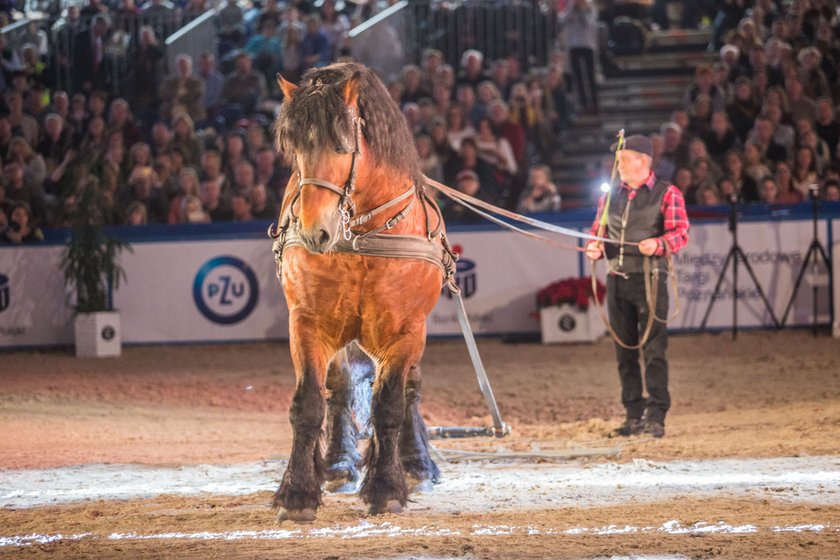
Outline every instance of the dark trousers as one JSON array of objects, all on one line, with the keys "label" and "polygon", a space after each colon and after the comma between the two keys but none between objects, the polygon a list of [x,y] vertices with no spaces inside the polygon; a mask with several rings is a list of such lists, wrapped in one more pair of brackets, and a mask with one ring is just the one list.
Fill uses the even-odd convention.
[{"label": "dark trousers", "polygon": [[[655,320],[649,337],[642,349],[644,357],[645,379],[648,396],[646,402],[643,396],[643,389],[639,350],[629,350],[615,343],[619,374],[622,390],[622,401],[628,418],[640,418],[645,414],[649,419],[664,423],[665,416],[670,406],[670,396],[668,390],[668,365],[666,357],[667,343],[667,324]],[[637,345],[646,328],[649,314],[644,285],[644,273],[628,274],[628,279],[610,274],[607,278],[607,303],[611,326],[621,341],[630,346]],[[656,317],[667,319],[668,310],[667,274],[662,270],[659,277],[656,304]]]},{"label": "dark trousers", "polygon": [[570,49],[570,61],[577,90],[581,109],[598,111],[597,86],[595,79],[595,71],[594,50],[586,47],[574,47]]}]

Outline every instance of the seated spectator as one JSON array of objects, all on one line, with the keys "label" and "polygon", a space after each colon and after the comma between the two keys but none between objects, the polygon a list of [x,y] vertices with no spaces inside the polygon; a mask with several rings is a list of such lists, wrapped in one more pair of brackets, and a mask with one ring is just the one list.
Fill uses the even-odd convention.
[{"label": "seated spectator", "polygon": [[671,180],[674,175],[676,168],[673,163],[667,159],[662,158],[664,151],[664,140],[662,134],[656,133],[650,136],[653,149],[653,161],[652,168],[657,177],[667,180]]},{"label": "seated spectator", "polygon": [[245,132],[240,128],[236,128],[228,131],[225,135],[223,141],[222,164],[222,173],[231,179],[234,175],[236,167],[242,162],[247,161],[245,138]]},{"label": "seated spectator", "polygon": [[692,204],[695,202],[693,199],[692,185],[695,183],[691,169],[687,167],[680,167],[675,170],[672,181],[675,186],[683,193],[687,203]]},{"label": "seated spectator", "polygon": [[285,32],[281,34],[281,39],[282,43],[281,50],[281,71],[285,79],[293,83],[298,83],[304,70],[303,49],[303,37],[304,31],[297,26],[292,25],[287,28]]},{"label": "seated spectator", "polygon": [[151,132],[151,141],[150,146],[153,158],[168,153],[172,145],[173,139],[173,133],[166,123],[158,120],[152,127]]},{"label": "seated spectator", "polygon": [[774,129],[771,120],[765,115],[761,115],[755,119],[755,124],[748,137],[748,142],[757,146],[761,154],[761,158],[771,163],[788,160],[788,152],[785,146],[779,144],[774,141]]},{"label": "seated spectator", "polygon": [[323,0],[319,13],[321,20],[321,31],[326,35],[331,49],[330,58],[334,59],[339,56],[351,27],[349,19],[344,14],[340,13],[336,10],[336,4],[335,0]]},{"label": "seated spectator", "polygon": [[499,136],[507,139],[510,144],[518,166],[520,169],[524,167],[526,156],[526,145],[525,130],[522,125],[513,121],[510,116],[508,105],[504,101],[496,100],[489,104],[488,109],[488,115],[496,132]]},{"label": "seated spectator", "polygon": [[814,154],[817,174],[821,175],[832,161],[831,153],[826,143],[821,139],[808,127],[803,127],[802,131],[799,135],[799,146],[810,148]]},{"label": "seated spectator", "polygon": [[235,104],[247,114],[251,113],[257,105],[267,94],[267,88],[265,79],[262,73],[253,70],[253,62],[248,52],[242,51],[236,57],[235,62],[236,68],[226,78],[222,93],[223,103],[230,105]]},{"label": "seated spectator", "polygon": [[803,195],[803,198],[807,198],[810,188],[814,185],[818,185],[819,181],[819,176],[817,171],[815,154],[811,148],[807,146],[800,146],[795,150],[794,166],[792,178],[793,187]]},{"label": "seated spectator", "polygon": [[185,164],[194,167],[198,167],[201,161],[201,157],[203,154],[203,144],[195,132],[193,121],[187,113],[183,112],[177,112],[173,118],[173,133],[170,148],[178,148],[184,157]]},{"label": "seated spectator", "polygon": [[822,97],[817,100],[816,105],[816,121],[814,129],[819,136],[827,145],[830,154],[834,154],[837,150],[838,142],[840,138],[840,124],[837,119],[832,99],[829,97]]},{"label": "seated spectator", "polygon": [[251,204],[251,214],[253,219],[273,221],[277,220],[280,212],[280,202],[274,194],[266,189],[265,185],[257,183],[253,187],[250,192]]},{"label": "seated spectator", "polygon": [[51,173],[62,161],[66,153],[70,150],[74,143],[71,133],[64,126],[64,119],[55,113],[51,113],[46,116],[44,127],[44,134],[37,148],[38,153],[42,155],[44,161],[46,174]]},{"label": "seated spectator", "polygon": [[433,180],[440,182],[444,181],[443,172],[443,166],[434,148],[431,138],[427,135],[419,135],[415,137],[415,145],[418,153],[420,164],[420,169],[423,174]]},{"label": "seated spectator", "polygon": [[244,193],[249,194],[255,185],[255,178],[254,167],[249,161],[243,160],[234,167],[233,180],[231,186],[231,193]]},{"label": "seated spectator", "polygon": [[126,225],[135,226],[144,226],[148,224],[146,206],[142,202],[137,201],[130,203],[126,210],[124,219],[122,223]]},{"label": "seated spectator", "polygon": [[43,157],[38,153],[33,151],[26,139],[21,136],[16,136],[11,141],[9,149],[9,154],[7,158],[7,163],[16,163],[20,165],[24,171],[24,177],[26,182],[34,188],[38,190],[42,189],[47,170]]},{"label": "seated spectator", "polygon": [[511,190],[513,178],[518,174],[519,169],[510,144],[507,139],[497,135],[489,118],[484,117],[478,123],[478,131],[474,139],[479,157],[490,165],[493,170],[495,180],[502,190],[507,191]]},{"label": "seated spectator", "polygon": [[23,111],[23,98],[21,94],[15,91],[6,94],[6,105],[9,111],[7,118],[12,134],[18,136],[22,136],[31,145],[37,145],[39,138],[39,127],[38,122],[34,118]]},{"label": "seated spectator", "polygon": [[793,120],[800,118],[814,119],[816,115],[816,104],[813,98],[806,96],[801,82],[796,76],[790,75],[785,79],[785,92],[789,107],[791,116]]},{"label": "seated spectator", "polygon": [[[459,172],[455,178],[455,188],[465,194],[486,201],[490,201],[479,180],[478,174],[471,170],[466,169]],[[448,222],[474,223],[481,219],[479,215],[469,210],[462,205],[454,201],[447,199],[442,212],[444,219]]]},{"label": "seated spectator", "polygon": [[730,125],[728,116],[725,111],[719,111],[712,114],[711,124],[708,130],[702,138],[710,157],[712,157],[719,166],[723,161],[724,155],[729,151],[737,147],[739,143],[738,137]]},{"label": "seated spectator", "polygon": [[[410,64],[403,67],[400,73],[400,77],[402,84],[402,94],[401,98],[403,103],[410,102],[418,103],[420,99],[431,95],[431,91],[424,88],[423,86],[421,69],[417,65]],[[467,116],[471,116],[472,105],[466,101],[459,98],[458,100]],[[472,100],[474,103],[474,95]]]},{"label": "seated spectator", "polygon": [[275,149],[271,146],[267,144],[259,148],[256,156],[255,179],[256,183],[264,185],[271,196],[281,201],[283,197],[286,185],[290,177],[290,173],[283,173],[278,167],[278,163]]},{"label": "seated spectator", "polygon": [[118,200],[121,207],[127,208],[134,202],[139,202],[146,207],[148,223],[157,224],[167,223],[168,208],[166,199],[162,189],[154,185],[155,178],[153,170],[137,168],[129,178],[127,184],[119,194]]},{"label": "seated spectator", "polygon": [[668,162],[676,168],[686,166],[689,164],[687,144],[683,143],[683,130],[681,126],[674,122],[669,122],[664,124],[660,127],[660,131],[663,137],[663,151],[660,160],[664,160]]},{"label": "seated spectator", "polygon": [[831,202],[836,202],[840,201],[840,183],[836,180],[829,180],[824,182],[823,188],[822,197],[824,201]]},{"label": "seated spectator", "polygon": [[779,188],[773,176],[768,176],[761,179],[760,201],[769,204],[776,204],[781,203],[779,199]]},{"label": "seated spectator", "polygon": [[551,181],[551,169],[547,166],[542,164],[538,164],[531,167],[527,186],[517,206],[517,212],[522,213],[551,212],[559,212],[561,208],[561,198],[558,187]]},{"label": "seated spectator", "polygon": [[32,211],[27,203],[21,201],[12,205],[8,218],[8,227],[2,235],[2,240],[9,243],[35,243],[43,241],[44,237],[42,232],[38,227],[33,224],[32,215]]},{"label": "seated spectator", "polygon": [[689,114],[689,132],[694,137],[702,138],[707,134],[711,126],[712,107],[711,102],[711,98],[705,94],[699,94],[690,106],[688,110]]},{"label": "seated spectator", "polygon": [[5,199],[13,204],[18,202],[25,203],[29,209],[29,218],[34,225],[39,225],[45,223],[46,215],[46,201],[40,185],[34,185],[25,181],[24,176],[24,168],[20,163],[14,162],[10,162],[3,168],[5,189]]},{"label": "seated spectator", "polygon": [[682,101],[682,107],[687,110],[691,107],[699,95],[704,94],[708,96],[712,107],[712,111],[724,110],[725,106],[725,94],[714,84],[714,73],[711,65],[707,64],[701,64],[695,69],[694,82],[685,92]]},{"label": "seated spectator", "polygon": [[698,189],[696,196],[697,199],[696,204],[700,206],[716,206],[722,204],[722,201],[717,187],[712,184],[705,184]]},{"label": "seated spectator", "polygon": [[446,177],[446,167],[448,163],[457,157],[457,153],[449,142],[447,132],[446,121],[442,118],[438,117],[433,120],[430,126],[430,136],[432,143],[433,149],[440,162],[444,167],[444,177]]},{"label": "seated spectator", "polygon": [[187,197],[195,197],[198,201],[199,185],[198,175],[194,169],[190,167],[184,167],[178,172],[177,187],[177,191],[173,197],[169,200],[168,210],[167,223],[172,224],[184,223],[184,212],[183,203]]},{"label": "seated spectator", "polygon": [[804,87],[804,95],[812,99],[828,96],[832,93],[827,77],[820,67],[822,54],[818,48],[814,46],[808,46],[800,51],[797,56],[800,67],[799,76],[799,80]]},{"label": "seated spectator", "polygon": [[792,204],[802,202],[804,199],[802,193],[795,188],[792,178],[792,173],[790,165],[787,161],[778,161],[775,166],[775,181],[778,188],[778,203],[785,204]]},{"label": "seated spectator", "polygon": [[203,223],[210,223],[210,217],[204,210],[200,199],[194,195],[185,195],[181,201],[180,216],[180,223],[188,223],[192,224]]},{"label": "seated spectator", "polygon": [[744,150],[745,173],[753,179],[757,184],[765,177],[771,174],[771,170],[763,158],[760,145],[752,143],[747,143]]},{"label": "seated spectator", "polygon": [[[736,188],[732,180],[727,177],[722,177],[717,184],[717,193],[721,203],[738,201],[738,193],[736,192]],[[759,201],[758,190],[756,186],[756,194],[755,201]]]},{"label": "seated spectator", "polygon": [[204,108],[202,104],[204,82],[198,77],[193,75],[193,61],[190,55],[182,53],[175,58],[175,72],[161,84],[160,96],[162,100],[160,107],[160,115],[165,120],[170,120],[175,113],[186,112],[193,122],[200,121],[205,117]]},{"label": "seated spectator", "polygon": [[741,77],[736,80],[734,88],[734,98],[727,104],[726,111],[733,129],[741,142],[745,142],[748,134],[754,123],[755,119],[759,112],[760,106],[752,83],[747,77]]},{"label": "seated spectator", "polygon": [[138,142],[142,139],[142,135],[135,122],[128,103],[125,99],[119,98],[111,102],[107,123],[108,131],[119,131],[122,135],[125,146],[131,146]]},{"label": "seated spectator", "polygon": [[[727,152],[725,156],[724,177],[733,183],[733,192],[738,195],[739,199],[745,201],[757,201],[759,197],[757,182],[747,171],[745,155],[736,148]],[[769,169],[765,167],[765,175],[769,173]]]},{"label": "seated spectator", "polygon": [[210,221],[215,222],[229,221],[233,219],[233,212],[229,200],[222,195],[222,190],[220,185],[217,181],[211,180],[206,180],[201,183],[200,192],[200,197],[204,210],[208,214]]},{"label": "seated spectator", "polygon": [[254,219],[251,213],[251,206],[250,195],[246,192],[239,191],[231,193],[231,204],[234,221],[250,221]]},{"label": "seated spectator", "polygon": [[444,175],[449,183],[456,181],[459,173],[464,170],[469,170],[475,172],[481,184],[483,195],[486,201],[499,202],[505,194],[497,183],[491,166],[479,158],[476,144],[473,138],[467,138],[463,141],[458,157],[448,162],[444,169]]},{"label": "seated spectator", "polygon": [[483,70],[484,55],[480,51],[473,49],[468,49],[461,55],[461,69],[456,80],[456,85],[467,84],[474,88],[476,88],[480,82],[486,79]]}]

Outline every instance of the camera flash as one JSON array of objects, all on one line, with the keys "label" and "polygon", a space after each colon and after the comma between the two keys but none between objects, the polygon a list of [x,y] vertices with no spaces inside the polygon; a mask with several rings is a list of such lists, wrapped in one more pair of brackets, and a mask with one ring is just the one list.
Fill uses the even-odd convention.
[{"label": "camera flash", "polygon": [[600,190],[605,193],[609,192],[610,190],[610,184],[607,182],[605,182],[600,185]]}]

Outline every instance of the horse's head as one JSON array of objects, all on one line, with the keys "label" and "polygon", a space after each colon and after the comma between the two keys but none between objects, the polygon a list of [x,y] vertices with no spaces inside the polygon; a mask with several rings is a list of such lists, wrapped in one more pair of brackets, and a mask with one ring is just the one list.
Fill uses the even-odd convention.
[{"label": "horse's head", "polygon": [[298,213],[298,232],[308,251],[316,253],[328,252],[348,227],[353,207],[353,198],[358,172],[367,151],[362,133],[363,121],[359,115],[358,96],[360,73],[357,71],[339,82],[340,72],[315,72],[301,88],[278,76],[278,81],[286,99],[277,127],[278,142],[291,159],[299,178],[300,195]]},{"label": "horse's head", "polygon": [[416,153],[404,118],[381,82],[372,71],[355,63],[342,63],[308,71],[299,88],[278,75],[278,84],[286,97],[275,127],[278,145],[290,160],[299,180],[299,199],[293,210],[297,216],[298,232],[307,250],[316,253],[328,253],[343,234],[349,236],[350,216],[377,196],[387,196],[379,182],[370,181],[375,169],[389,168],[413,176],[418,167]]}]

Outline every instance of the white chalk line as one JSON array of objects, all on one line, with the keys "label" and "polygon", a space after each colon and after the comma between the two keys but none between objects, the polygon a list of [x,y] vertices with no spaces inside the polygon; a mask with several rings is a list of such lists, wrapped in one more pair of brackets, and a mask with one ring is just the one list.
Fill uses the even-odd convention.
[{"label": "white chalk line", "polygon": [[751,524],[734,525],[721,521],[715,523],[699,522],[686,526],[675,520],[670,520],[657,527],[612,524],[599,527],[574,527],[565,529],[510,525],[474,525],[468,530],[431,527],[404,527],[390,522],[374,523],[363,521],[357,525],[307,529],[276,529],[255,531],[191,532],[193,533],[173,532],[144,534],[136,532],[112,533],[106,536],[98,536],[91,532],[68,535],[60,534],[34,534],[22,536],[0,536],[0,547],[16,547],[88,540],[125,541],[166,540],[223,541],[253,540],[327,539],[332,538],[345,539],[413,537],[475,537],[523,535],[528,536],[567,535],[571,536],[586,535],[598,536],[644,534],[690,535],[713,534],[739,535],[762,533],[840,533],[840,526],[829,524],[804,524],[761,528]]}]

